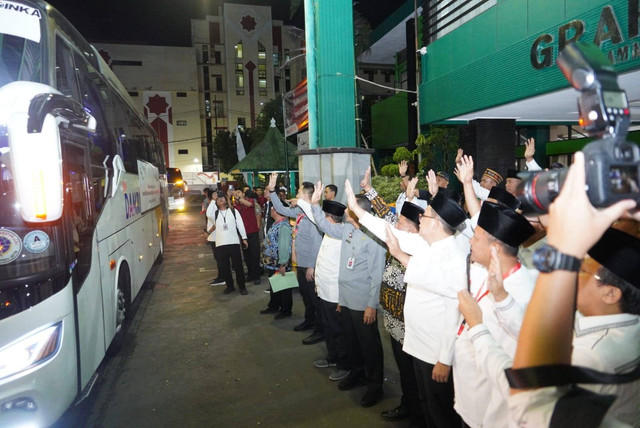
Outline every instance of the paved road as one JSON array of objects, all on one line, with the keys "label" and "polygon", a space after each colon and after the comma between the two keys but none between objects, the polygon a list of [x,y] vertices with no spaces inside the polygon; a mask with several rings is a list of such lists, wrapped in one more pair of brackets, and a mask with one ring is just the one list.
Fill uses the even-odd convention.
[{"label": "paved road", "polygon": [[385,400],[370,409],[358,406],[364,387],[345,392],[337,390],[337,384],[328,380],[330,369],[316,369],[311,363],[316,359],[325,357],[326,349],[323,343],[306,347],[300,343],[308,332],[294,332],[292,328],[302,320],[303,308],[300,296],[294,292],[294,316],[277,322],[269,315],[259,315],[269,299],[264,292],[267,281],[264,277],[261,285],[248,285],[249,295],[222,295],[223,287],[206,285],[217,273],[210,248],[205,244],[204,219],[198,214],[199,204],[193,203],[185,212],[171,214],[171,225],[164,260],[135,301],[135,316],[129,325],[123,347],[116,355],[107,357],[100,368],[100,377],[90,397],[67,413],[55,427],[242,427],[263,426],[267,427],[406,426],[382,421],[379,412],[395,407],[399,403],[400,393],[398,376],[386,332],[381,331],[385,352]]}]

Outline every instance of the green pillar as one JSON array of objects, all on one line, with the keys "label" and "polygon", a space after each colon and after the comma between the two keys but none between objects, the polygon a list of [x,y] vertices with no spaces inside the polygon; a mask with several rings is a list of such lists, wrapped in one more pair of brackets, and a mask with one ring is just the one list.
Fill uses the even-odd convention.
[{"label": "green pillar", "polygon": [[[311,32],[307,25],[307,47],[309,100],[311,101],[312,84],[315,83],[315,93],[317,101],[317,115],[310,114],[310,149],[334,147],[356,147],[355,99],[354,72],[355,68],[352,1],[342,0],[305,0],[305,8],[310,2],[313,6],[314,24]],[[318,141],[313,141],[311,129],[317,129]],[[318,120],[315,128],[312,124],[313,119]]]},{"label": "green pillar", "polygon": [[307,72],[308,82],[307,87],[309,119],[309,149],[299,151],[299,181],[309,181],[313,183],[320,179],[324,184],[334,183],[338,186],[338,200],[345,202],[343,190],[345,179],[349,179],[356,187],[370,162],[370,155],[374,150],[357,147],[356,124],[355,60],[354,47],[352,2],[348,0],[305,0],[306,47]]}]

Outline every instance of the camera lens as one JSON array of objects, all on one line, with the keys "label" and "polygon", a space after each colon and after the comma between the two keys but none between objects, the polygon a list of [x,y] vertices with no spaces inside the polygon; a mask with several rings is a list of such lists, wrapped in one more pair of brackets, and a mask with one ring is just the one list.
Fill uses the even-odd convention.
[{"label": "camera lens", "polygon": [[532,212],[539,213],[547,213],[549,206],[558,195],[566,178],[568,168],[560,169],[532,174],[521,182],[516,190],[516,197],[521,203],[521,207],[524,213],[528,213]]}]

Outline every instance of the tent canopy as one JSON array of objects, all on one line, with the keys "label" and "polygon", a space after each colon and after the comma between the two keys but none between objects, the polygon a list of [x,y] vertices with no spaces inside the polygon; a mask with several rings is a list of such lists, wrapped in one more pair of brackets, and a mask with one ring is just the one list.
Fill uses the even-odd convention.
[{"label": "tent canopy", "polygon": [[283,171],[287,170],[294,171],[298,171],[298,158],[296,154],[297,148],[293,143],[286,142],[287,153],[288,157],[288,169],[285,160],[285,141],[284,137],[275,126],[271,126],[263,140],[249,152],[245,158],[244,158],[231,168],[231,173],[252,172],[266,172]]}]

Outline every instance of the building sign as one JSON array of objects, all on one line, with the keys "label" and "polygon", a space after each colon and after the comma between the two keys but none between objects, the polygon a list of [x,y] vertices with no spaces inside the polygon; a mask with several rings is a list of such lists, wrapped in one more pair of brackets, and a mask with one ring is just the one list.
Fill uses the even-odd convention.
[{"label": "building sign", "polygon": [[530,52],[531,65],[536,69],[542,69],[553,66],[555,62],[554,57],[568,44],[574,41],[580,40],[589,29],[587,25],[593,25],[596,29],[593,40],[582,40],[591,41],[599,47],[608,57],[612,64],[618,64],[633,60],[640,59],[639,21],[640,15],[639,5],[640,0],[628,0],[628,19],[627,34],[624,34],[617,16],[612,6],[608,5],[602,8],[598,22],[588,23],[582,20],[573,20],[558,27],[557,34],[546,33],[536,38],[532,45]]},{"label": "building sign", "polygon": [[177,120],[176,123],[177,126],[187,126],[187,121],[185,120]]}]

